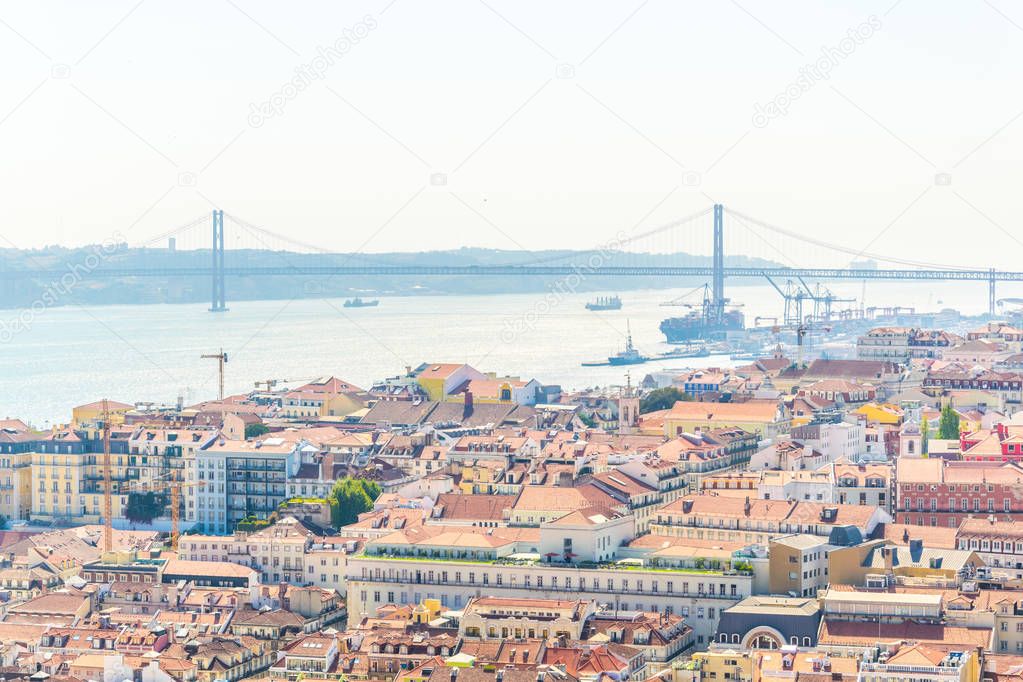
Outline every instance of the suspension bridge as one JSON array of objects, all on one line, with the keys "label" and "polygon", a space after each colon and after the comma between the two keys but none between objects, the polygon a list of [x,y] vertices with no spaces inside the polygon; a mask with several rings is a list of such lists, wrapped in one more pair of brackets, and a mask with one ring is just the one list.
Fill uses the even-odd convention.
[{"label": "suspension bridge", "polygon": [[[162,257],[145,259],[143,264],[121,265],[115,257],[88,270],[82,277],[89,279],[118,278],[177,277],[210,278],[211,312],[227,311],[227,278],[291,276],[320,278],[386,276],[429,277],[435,276],[560,278],[575,275],[612,278],[621,277],[705,278],[711,282],[711,305],[721,311],[727,301],[724,291],[725,278],[888,281],[967,281],[987,283],[989,313],[995,315],[997,282],[1023,282],[1023,272],[930,263],[869,252],[825,241],[766,223],[734,210],[728,210],[730,246],[726,251],[725,206],[717,205],[659,227],[609,242],[607,246],[582,251],[548,252],[518,262],[473,264],[423,264],[398,262],[410,254],[339,253],[311,245],[217,210],[134,245],[141,253]],[[0,282],[51,281],[66,275],[69,266],[0,263]],[[168,255],[185,252],[206,253],[206,263],[181,264]],[[255,253],[277,255],[275,264],[256,263]],[[235,227],[235,239],[225,239],[225,217]],[[192,235],[192,246],[181,249],[186,235]],[[799,265],[788,254],[798,254]],[[727,251],[733,263],[725,265]],[[737,265],[735,259],[749,262]]]}]

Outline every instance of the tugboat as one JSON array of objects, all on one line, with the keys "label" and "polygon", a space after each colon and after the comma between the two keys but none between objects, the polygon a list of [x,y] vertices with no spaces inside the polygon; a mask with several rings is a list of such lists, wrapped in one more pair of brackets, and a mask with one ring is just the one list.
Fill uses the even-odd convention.
[{"label": "tugboat", "polygon": [[595,311],[618,310],[622,308],[622,304],[621,299],[616,295],[606,297],[599,297],[594,301],[586,303],[585,308],[591,311]]},{"label": "tugboat", "polygon": [[631,336],[631,329],[627,322],[627,340],[625,349],[609,357],[608,358],[608,363],[613,366],[639,364],[646,362],[650,359],[642,355],[634,348]]},{"label": "tugboat", "polygon": [[379,299],[367,300],[362,299],[359,297],[345,300],[343,307],[348,308],[373,307],[377,306],[379,303]]}]

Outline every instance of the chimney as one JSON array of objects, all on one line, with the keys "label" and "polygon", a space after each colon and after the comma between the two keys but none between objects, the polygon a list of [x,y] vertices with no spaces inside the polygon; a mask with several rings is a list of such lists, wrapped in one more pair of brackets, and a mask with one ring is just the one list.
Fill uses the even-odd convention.
[{"label": "chimney", "polygon": [[744,506],[744,515],[748,517],[751,512],[751,504],[750,497],[746,495]]}]

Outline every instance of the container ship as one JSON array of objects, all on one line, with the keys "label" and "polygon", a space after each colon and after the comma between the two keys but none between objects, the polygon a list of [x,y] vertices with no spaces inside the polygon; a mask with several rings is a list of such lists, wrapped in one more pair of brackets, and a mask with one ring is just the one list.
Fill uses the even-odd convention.
[{"label": "container ship", "polygon": [[668,343],[682,343],[696,339],[711,340],[723,338],[727,332],[744,330],[744,316],[739,310],[724,311],[719,320],[701,311],[694,310],[681,317],[668,318],[662,321],[659,328],[665,336]]},{"label": "container ship", "polygon": [[591,311],[597,311],[618,310],[622,308],[622,304],[621,299],[616,295],[608,297],[599,297],[594,301],[586,303],[585,308]]},{"label": "container ship", "polygon": [[681,305],[691,309],[685,315],[664,319],[658,327],[665,336],[668,343],[677,344],[699,339],[706,340],[718,340],[724,338],[727,332],[744,331],[744,316],[739,309],[726,307],[728,300],[719,294],[713,298],[705,285],[703,300],[698,305],[681,302],[686,296],[663,305]]}]

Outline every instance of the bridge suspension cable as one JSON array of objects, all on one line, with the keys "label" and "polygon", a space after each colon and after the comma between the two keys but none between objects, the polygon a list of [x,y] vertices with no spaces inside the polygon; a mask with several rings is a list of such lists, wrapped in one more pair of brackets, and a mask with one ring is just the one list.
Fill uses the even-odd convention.
[{"label": "bridge suspension cable", "polygon": [[711,206],[703,210],[685,217],[678,219],[623,240],[622,244],[628,244],[666,231],[685,224],[702,217],[710,215],[713,209]]},{"label": "bridge suspension cable", "polygon": [[165,231],[159,234],[133,245],[138,248],[145,248],[187,231],[197,226],[210,220],[210,214],[206,212],[188,222]]},{"label": "bridge suspension cable", "polygon": [[851,255],[855,258],[867,258],[879,261],[929,269],[962,270],[976,270],[981,268],[932,263],[888,256],[871,252],[864,251],[824,241],[756,219],[734,209],[728,209],[728,214],[738,218],[746,222],[793,239],[834,251]]},{"label": "bridge suspension cable", "polygon": [[346,253],[338,252],[301,241],[278,233],[264,227],[258,226],[235,215],[227,214],[227,218],[250,233],[261,242],[264,248],[271,248],[260,237],[265,237],[289,246],[327,256],[335,256],[347,259],[356,258],[375,265],[388,266],[394,264],[382,260],[374,259],[358,252]]},{"label": "bridge suspension cable", "polygon": [[625,246],[665,232],[711,214],[713,208],[709,207],[700,211],[629,237],[619,241],[613,240],[609,245],[602,247],[597,247],[586,250],[574,250],[566,254],[557,254],[520,262],[504,264],[510,266],[527,266],[566,260],[595,253],[623,253]]},{"label": "bridge suspension cable", "polygon": [[252,233],[264,236],[271,239],[302,249],[324,254],[331,253],[329,250],[291,238],[256,225],[232,214],[227,214],[227,218],[236,224],[246,229]]}]

